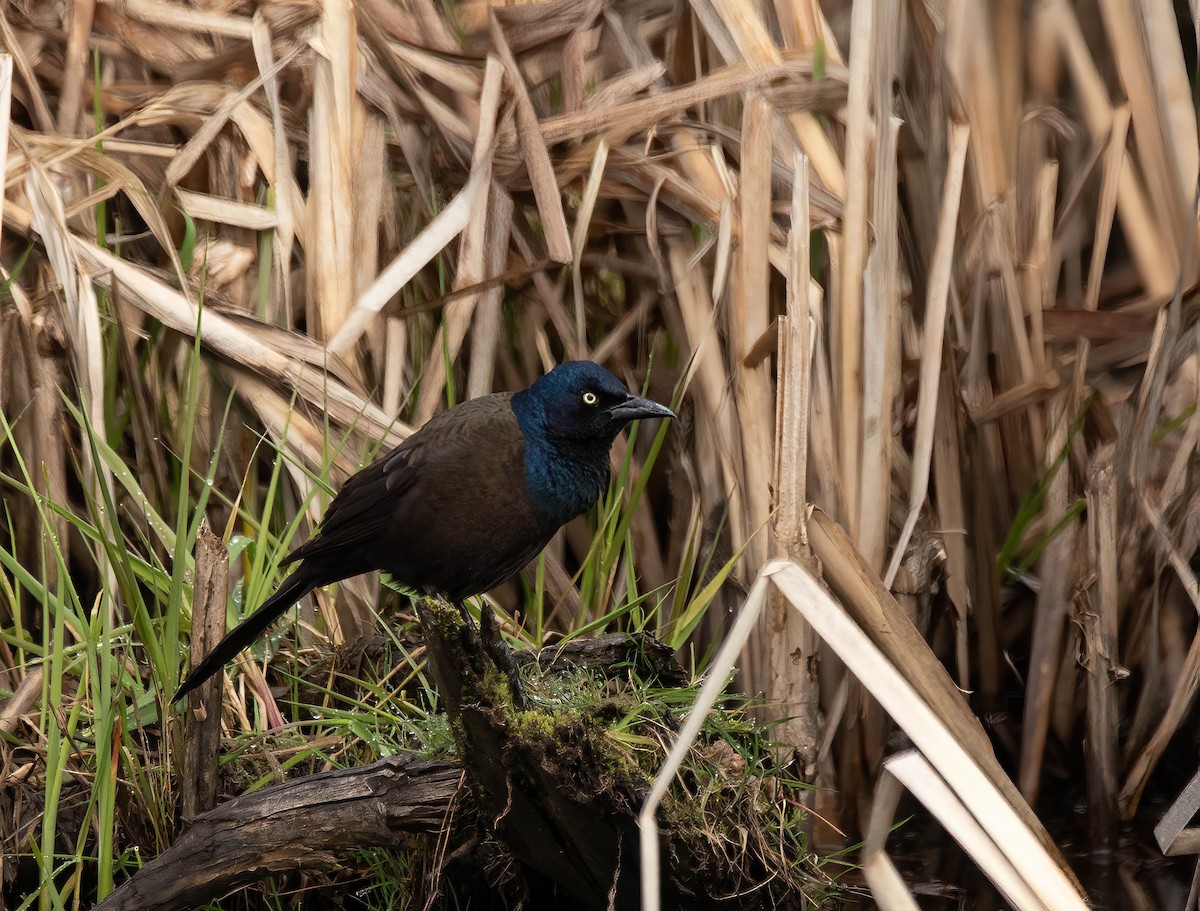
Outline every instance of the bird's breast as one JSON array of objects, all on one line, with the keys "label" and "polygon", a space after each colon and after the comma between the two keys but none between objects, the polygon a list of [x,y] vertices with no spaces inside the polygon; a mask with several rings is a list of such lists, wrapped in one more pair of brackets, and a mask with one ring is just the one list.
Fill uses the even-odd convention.
[{"label": "bird's breast", "polygon": [[525,483],[529,501],[537,513],[555,526],[561,526],[590,509],[602,494],[607,486],[609,475],[607,451],[599,457],[579,458],[577,454],[546,453],[527,445],[525,455]]}]

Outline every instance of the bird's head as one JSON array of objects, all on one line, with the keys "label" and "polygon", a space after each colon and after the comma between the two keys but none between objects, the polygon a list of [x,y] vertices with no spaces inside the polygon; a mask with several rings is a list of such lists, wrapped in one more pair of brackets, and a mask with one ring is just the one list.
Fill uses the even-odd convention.
[{"label": "bird's head", "polygon": [[559,365],[540,378],[513,402],[516,407],[540,412],[543,419],[542,426],[547,437],[554,439],[604,442],[609,445],[624,426],[637,419],[676,416],[669,408],[647,399],[629,393],[617,378],[598,364],[588,361],[570,361]]}]

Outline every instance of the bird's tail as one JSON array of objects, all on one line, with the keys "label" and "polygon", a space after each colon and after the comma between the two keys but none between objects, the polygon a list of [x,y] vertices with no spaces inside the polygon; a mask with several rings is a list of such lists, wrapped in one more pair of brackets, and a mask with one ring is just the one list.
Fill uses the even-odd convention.
[{"label": "bird's tail", "polygon": [[288,576],[274,593],[258,609],[229,632],[203,660],[194,668],[173,696],[171,702],[176,702],[221,669],[225,664],[256,639],[280,616],[291,606],[320,584],[320,580],[302,566]]}]

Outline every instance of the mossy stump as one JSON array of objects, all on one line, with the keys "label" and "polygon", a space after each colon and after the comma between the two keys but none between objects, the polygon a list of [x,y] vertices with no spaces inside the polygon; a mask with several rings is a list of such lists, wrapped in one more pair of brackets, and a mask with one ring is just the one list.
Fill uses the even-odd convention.
[{"label": "mossy stump", "polygon": [[[587,909],[635,909],[641,907],[638,814],[662,756],[662,735],[643,728],[625,733],[630,742],[641,742],[641,750],[622,749],[613,735],[623,720],[637,714],[655,685],[669,689],[683,685],[685,676],[665,647],[646,636],[629,686],[612,677],[590,699],[560,698],[539,691],[554,675],[543,675],[525,691],[513,655],[502,642],[486,607],[479,629],[456,607],[426,598],[417,604],[432,674],[443,697],[463,769],[473,794],[476,823],[489,829],[527,871],[527,908],[556,907],[565,899]],[[661,890],[663,907],[695,911],[706,909],[814,908],[828,892],[819,878],[805,879],[778,850],[765,845],[772,837],[760,814],[766,791],[780,783],[747,769],[745,760],[721,740],[700,746],[679,793],[664,805],[661,838],[664,874]],[[669,729],[675,725],[665,703],[660,718]],[[761,890],[761,885],[775,881],[785,888]]]},{"label": "mossy stump", "polygon": [[[637,907],[636,781],[615,776],[591,721],[581,713],[559,712],[529,704],[514,670],[516,666],[485,611],[482,631],[468,622],[454,606],[426,598],[418,603],[432,673],[446,704],[462,763],[475,793],[480,821],[488,823],[521,863],[551,881],[561,893],[588,908]],[[589,784],[603,779],[603,788]]]}]

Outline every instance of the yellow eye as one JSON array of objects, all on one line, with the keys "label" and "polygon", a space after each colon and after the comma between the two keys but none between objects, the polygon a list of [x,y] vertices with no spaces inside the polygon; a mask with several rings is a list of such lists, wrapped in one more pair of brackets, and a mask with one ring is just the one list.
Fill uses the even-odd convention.
[{"label": "yellow eye", "polygon": [[584,403],[589,406],[593,406],[597,404],[598,398],[594,392],[588,391],[583,393],[582,399]]}]

